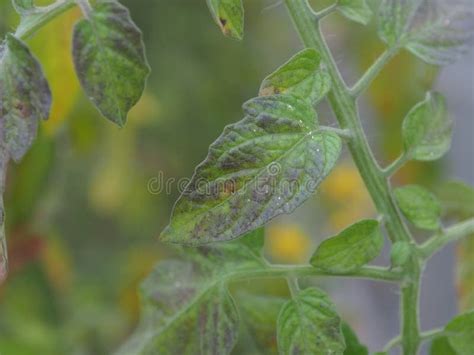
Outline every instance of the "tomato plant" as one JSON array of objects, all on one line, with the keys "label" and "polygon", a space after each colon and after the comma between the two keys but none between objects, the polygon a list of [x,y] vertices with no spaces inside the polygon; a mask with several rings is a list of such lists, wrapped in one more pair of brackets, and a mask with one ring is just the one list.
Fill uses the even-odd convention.
[{"label": "tomato plant", "polygon": [[[404,49],[429,64],[442,66],[453,62],[468,49],[473,36],[473,10],[467,3],[436,0],[383,0],[376,6],[377,13],[363,0],[340,0],[320,11],[315,11],[307,0],[283,0],[284,5],[305,47],[263,80],[257,96],[243,104],[243,119],[228,126],[210,147],[207,158],[201,163],[175,205],[170,222],[159,237],[163,242],[177,244],[179,258],[160,262],[141,287],[142,319],[135,332],[120,350],[119,354],[229,354],[236,345],[241,325],[239,309],[251,309],[257,316],[253,328],[271,323],[272,311],[278,312],[275,329],[280,354],[368,354],[367,349],[343,320],[326,292],[316,287],[301,288],[300,279],[312,277],[334,277],[361,278],[395,284],[400,288],[400,334],[388,343],[381,354],[400,346],[404,354],[417,354],[423,342],[431,342],[431,354],[471,354],[473,348],[474,310],[458,315],[443,328],[421,331],[419,315],[420,281],[427,261],[444,246],[474,233],[472,187],[451,183],[449,193],[439,198],[423,186],[409,185],[393,188],[391,178],[407,161],[434,161],[445,155],[451,146],[453,123],[442,93],[431,91],[407,113],[402,126],[403,151],[393,163],[383,168],[375,158],[362,127],[358,100],[390,60]],[[61,0],[44,7],[35,6],[32,0],[14,0],[13,4],[22,18],[15,33],[8,34],[0,47],[0,185],[2,191],[8,160],[19,162],[34,141],[39,121],[48,117],[51,103],[51,94],[40,65],[24,41],[43,25],[70,8],[79,6],[84,16],[74,27],[72,55],[76,71],[84,91],[103,116],[122,127],[126,122],[127,113],[140,99],[149,71],[140,31],[133,23],[126,8],[115,1]],[[276,216],[291,213],[314,193],[336,164],[344,146],[348,148],[377,210],[375,217],[358,221],[319,244],[307,265],[278,265],[268,262],[262,254],[265,224]],[[376,16],[379,37],[387,48],[360,79],[351,87],[345,82],[322,33],[321,22],[334,12],[364,26]],[[256,278],[285,278],[292,297],[284,301],[273,297],[245,297],[236,302],[229,288],[235,282]],[[243,40],[244,12],[242,0],[207,0],[208,6],[215,21],[225,35],[238,40]],[[330,104],[339,128],[320,124],[317,111],[323,99]],[[383,267],[369,264],[381,253],[386,237],[390,244],[391,264]],[[2,231],[0,249],[0,278],[5,277],[7,268],[6,239]],[[446,228],[442,211],[456,212],[468,217]],[[412,232],[416,228],[433,234],[424,243],[417,243]],[[2,229],[4,222],[3,205],[0,208]],[[464,196],[453,202],[453,196]]]}]

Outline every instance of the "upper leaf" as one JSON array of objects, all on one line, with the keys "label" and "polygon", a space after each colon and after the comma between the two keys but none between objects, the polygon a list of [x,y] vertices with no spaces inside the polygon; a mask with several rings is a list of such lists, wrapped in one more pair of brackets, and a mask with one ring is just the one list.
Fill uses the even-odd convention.
[{"label": "upper leaf", "polygon": [[315,267],[334,272],[345,272],[358,269],[378,256],[382,249],[384,240],[379,227],[379,223],[374,220],[364,220],[356,223],[346,229],[336,236],[322,242],[312,257],[310,263]]},{"label": "upper leaf", "polygon": [[339,0],[337,8],[339,12],[346,17],[361,24],[365,25],[369,23],[373,14],[372,11],[365,0]]},{"label": "upper leaf", "polygon": [[291,58],[290,60],[264,79],[260,88],[259,95],[264,96],[285,93],[289,93],[296,95],[313,103],[320,101],[329,91],[331,87],[331,80],[329,75],[325,69],[321,68],[321,58],[318,52],[313,49],[304,49]]},{"label": "upper leaf", "polygon": [[468,50],[473,37],[474,29],[474,13],[470,2],[462,0],[456,0],[447,2],[443,0],[384,0],[380,6],[379,23],[379,35],[390,47],[404,47],[425,61],[432,64],[443,65],[451,63]]},{"label": "upper leaf", "polygon": [[338,354],[342,354],[345,349],[344,337],[341,330],[341,320],[336,311],[335,307],[327,295],[319,289],[313,288],[309,288],[302,291],[291,300],[286,303],[281,310],[278,319],[277,332],[278,346],[280,354],[313,354],[317,355]]},{"label": "upper leaf", "polygon": [[[215,246],[184,250],[181,260],[170,260],[159,263],[153,272],[141,286],[142,315],[140,324],[134,334],[120,350],[119,354],[129,355],[142,354],[229,354],[236,342],[239,325],[239,316],[233,300],[226,288],[226,284],[234,274],[265,268],[264,260],[255,256],[254,251],[248,248],[245,243],[239,241]],[[245,238],[261,238],[260,232],[249,235]]]},{"label": "upper leaf", "polygon": [[424,161],[429,161],[438,159],[444,155],[450,148],[452,136],[452,121],[448,114],[444,97],[438,93],[435,92],[427,94],[425,100],[417,104],[408,114],[403,123],[402,131],[404,148],[409,158]]},{"label": "upper leaf", "polygon": [[127,9],[116,1],[107,0],[98,2],[88,18],[80,21],[74,28],[73,45],[73,57],[78,77],[87,95],[103,115],[120,126],[125,124],[128,111],[135,105],[141,96],[145,86],[146,79],[150,71],[145,55],[141,32],[132,21]]},{"label": "upper leaf", "polygon": [[242,0],[207,0],[208,6],[215,21],[221,29],[224,35],[225,35],[238,40],[242,40],[244,31],[244,12]]},{"label": "upper leaf", "polygon": [[422,229],[435,230],[440,227],[440,223],[441,207],[439,202],[433,194],[420,186],[414,185],[408,185],[394,190],[394,194],[399,207],[407,219],[416,226]]},{"label": "upper leaf", "polygon": [[37,133],[38,123],[41,119],[48,119],[51,105],[51,93],[47,82],[44,76],[40,65],[24,43],[12,35],[7,35],[6,42],[0,48],[0,144],[11,158],[16,161],[20,160],[31,146]]},{"label": "upper leaf", "polygon": [[308,102],[293,96],[276,95],[254,99],[244,105],[247,116],[241,121],[225,128],[223,134],[210,146],[208,156],[205,161],[198,166],[189,184],[175,205],[170,223],[160,237],[165,241],[196,245],[216,241],[231,240],[262,225],[279,214],[291,212],[309,197],[331,170],[340,154],[341,148],[341,140],[335,133],[318,130],[314,112]]},{"label": "upper leaf", "polygon": [[471,311],[464,314],[458,316],[451,320],[445,328],[447,335],[448,340],[451,347],[455,350],[458,355],[471,355],[474,348],[474,311]]},{"label": "upper leaf", "polygon": [[368,349],[365,345],[361,344],[356,334],[352,329],[347,323],[342,323],[342,331],[344,336],[346,347],[345,352],[344,350],[344,355],[369,355]]}]

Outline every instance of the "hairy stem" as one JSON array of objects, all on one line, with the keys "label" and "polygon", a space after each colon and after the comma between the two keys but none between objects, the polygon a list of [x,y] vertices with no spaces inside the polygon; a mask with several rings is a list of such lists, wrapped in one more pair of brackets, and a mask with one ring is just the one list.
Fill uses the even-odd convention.
[{"label": "hairy stem", "polygon": [[[350,89],[348,89],[335,63],[331,53],[322,35],[320,27],[315,27],[314,18],[305,0],[285,0],[286,6],[301,38],[306,47],[315,48],[320,54],[327,67],[332,80],[332,89],[328,96],[329,102],[342,129],[349,129],[353,135],[348,145],[355,163],[374,202],[379,212],[383,217],[387,231],[392,242],[401,241],[411,242],[413,239],[403,221],[393,198],[389,182],[383,171],[377,163],[369,146],[359,118],[356,99]],[[421,268],[416,254],[403,270],[404,275],[410,275],[402,286],[401,305],[402,315],[401,330],[403,353],[407,355],[416,354],[420,343],[418,314],[419,284]],[[359,86],[364,88],[380,70],[382,64],[376,64]],[[379,63],[384,63],[389,56],[388,54],[383,56]]]},{"label": "hairy stem", "polygon": [[22,17],[22,19],[15,33],[15,36],[20,39],[24,40],[28,38],[41,28],[58,16],[75,6],[75,0],[58,0],[57,2],[47,6],[37,8],[35,11]]},{"label": "hairy stem", "polygon": [[395,174],[407,161],[408,160],[408,156],[404,153],[401,155],[387,167],[383,170],[385,176],[388,178]]},{"label": "hairy stem", "polygon": [[359,97],[365,90],[367,90],[370,85],[382,70],[385,66],[394,56],[398,52],[398,48],[394,48],[388,49],[382,53],[379,57],[356,84],[350,89],[351,94],[355,97]]},{"label": "hairy stem", "polygon": [[446,245],[450,243],[474,234],[474,218],[470,219],[462,222],[451,227],[436,235],[419,247],[419,251],[421,255],[425,258],[429,258],[435,253]]},{"label": "hairy stem", "polygon": [[402,276],[399,272],[392,271],[386,268],[371,266],[362,267],[358,270],[347,272],[331,272],[318,269],[311,266],[301,265],[303,266],[289,266],[271,265],[267,268],[259,270],[249,270],[238,272],[230,276],[231,279],[269,278],[294,277],[343,277],[358,278],[376,280],[388,282],[400,282]]},{"label": "hairy stem", "polygon": [[400,305],[401,313],[401,329],[403,353],[406,355],[416,355],[421,341],[420,335],[419,314],[419,295],[420,289],[421,267],[417,257],[413,257],[406,270],[408,280],[402,284]]}]

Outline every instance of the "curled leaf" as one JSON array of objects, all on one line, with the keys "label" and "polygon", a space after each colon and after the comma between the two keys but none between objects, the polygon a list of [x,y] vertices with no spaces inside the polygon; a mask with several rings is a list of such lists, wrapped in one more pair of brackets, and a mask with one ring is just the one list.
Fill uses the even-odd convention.
[{"label": "curled leaf", "polygon": [[19,161],[25,154],[31,146],[37,134],[38,124],[41,119],[48,119],[51,105],[51,93],[39,63],[24,43],[12,35],[7,35],[6,43],[0,46],[0,144],[8,155],[15,161]]},{"label": "curled leaf", "polygon": [[144,46],[141,33],[130,17],[128,9],[115,1],[105,0],[97,3],[89,17],[78,22],[74,28],[73,45],[73,57],[76,70],[81,84],[87,95],[104,116],[121,127],[125,124],[128,112],[139,100],[145,87],[145,83],[150,70],[145,57]]},{"label": "curled leaf", "polygon": [[215,21],[225,35],[238,40],[243,40],[244,24],[244,12],[242,0],[207,0],[208,6]]}]

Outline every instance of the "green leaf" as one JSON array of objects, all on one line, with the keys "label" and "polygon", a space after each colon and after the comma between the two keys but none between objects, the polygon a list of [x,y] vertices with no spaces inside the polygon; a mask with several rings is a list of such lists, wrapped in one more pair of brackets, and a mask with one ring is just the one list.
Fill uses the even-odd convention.
[{"label": "green leaf", "polygon": [[343,354],[345,347],[344,338],[341,329],[341,320],[336,311],[335,307],[327,295],[323,292],[315,288],[309,288],[302,291],[291,300],[286,303],[281,310],[278,319],[277,332],[278,346],[280,354],[312,354],[316,355],[339,354]]},{"label": "green leaf", "polygon": [[452,181],[441,184],[437,190],[437,196],[441,202],[443,209],[447,214],[460,216],[458,217],[463,218],[474,217],[474,188],[460,181]]},{"label": "green leaf", "polygon": [[448,341],[447,337],[439,337],[432,341],[429,352],[430,355],[457,355],[457,354],[451,346]]},{"label": "green leaf", "polygon": [[372,12],[366,1],[367,0],[339,0],[337,8],[338,11],[347,18],[359,23],[366,25],[370,22],[372,16]]},{"label": "green leaf", "polygon": [[380,6],[379,21],[379,35],[390,47],[404,47],[411,52],[426,62],[437,65],[445,65],[452,62],[469,50],[474,31],[474,12],[470,3],[462,0],[456,0],[447,2],[442,0],[384,0]]},{"label": "green leaf", "polygon": [[313,49],[304,49],[279,68],[276,71],[265,78],[261,85],[259,95],[264,96],[283,93],[292,94],[308,100],[313,103],[320,101],[329,91],[331,87],[331,80],[326,70],[321,67],[321,58],[318,52]]},{"label": "green leaf", "polygon": [[238,40],[242,40],[244,31],[244,12],[243,5],[241,0],[207,0],[208,6],[215,21],[225,35]]},{"label": "green leaf", "polygon": [[170,223],[161,235],[163,241],[195,245],[217,241],[230,240],[261,226],[274,217],[284,213],[290,213],[310,196],[335,165],[341,151],[341,140],[336,134],[318,129],[311,106],[304,100],[291,96],[276,95],[254,99],[244,105],[247,116],[241,121],[225,128],[223,134],[211,145],[207,159],[197,167],[195,173],[186,189],[175,205]]},{"label": "green leaf", "polygon": [[169,260],[159,263],[153,272],[144,282],[141,287],[142,316],[140,324],[128,342],[120,349],[119,354],[129,355],[142,354],[229,354],[236,342],[239,325],[239,315],[233,300],[226,287],[233,275],[266,268],[262,258],[257,258],[249,248],[240,241],[194,249],[183,249],[180,260]]},{"label": "green leaf", "polygon": [[451,347],[455,350],[458,355],[471,355],[474,348],[474,310],[458,316],[451,320],[445,328],[447,335],[448,340]]},{"label": "green leaf", "polygon": [[89,18],[80,21],[74,28],[73,45],[73,57],[77,74],[82,85],[87,95],[103,115],[120,126],[125,124],[128,111],[138,102],[144,89],[146,80],[150,70],[145,57],[144,46],[141,33],[131,19],[127,8],[115,1],[106,0],[97,3]]},{"label": "green leaf", "polygon": [[33,12],[36,8],[33,0],[12,0],[12,4],[15,9],[20,15],[24,15]]},{"label": "green leaf", "polygon": [[419,228],[429,230],[437,230],[440,226],[441,206],[438,200],[433,194],[422,187],[417,185],[409,185],[395,189],[394,193],[398,206],[407,219]]},{"label": "green leaf", "polygon": [[7,155],[17,162],[22,158],[31,146],[37,134],[38,122],[42,119],[48,119],[51,105],[51,93],[47,82],[44,76],[40,65],[36,59],[31,53],[26,45],[12,35],[7,35],[6,42],[0,46],[0,123],[2,129],[0,135],[0,143]]},{"label": "green leaf", "polygon": [[397,267],[404,266],[409,260],[412,252],[412,248],[411,244],[407,242],[400,241],[393,244],[390,255],[392,268],[393,267]]},{"label": "green leaf", "polygon": [[252,341],[259,354],[273,354],[277,353],[276,327],[278,315],[280,310],[286,301],[284,298],[272,296],[264,296],[241,292],[237,297],[237,303],[242,317],[242,321],[246,327],[249,338],[245,339],[247,342]]},{"label": "green leaf", "polygon": [[374,220],[363,220],[354,224],[335,236],[322,242],[312,257],[310,262],[314,267],[334,272],[345,272],[359,269],[379,255],[383,246],[384,240],[380,230],[378,222]]},{"label": "green leaf", "polygon": [[350,326],[346,323],[342,323],[342,331],[344,336],[346,347],[345,352],[344,350],[344,355],[369,355],[368,349],[365,345],[361,344],[357,336]]},{"label": "green leaf", "polygon": [[425,100],[419,103],[413,108],[409,112],[403,123],[402,131],[404,147],[405,151],[409,158],[422,161],[429,161],[436,160],[443,156],[450,148],[452,136],[452,121],[448,114],[444,97],[438,93],[428,93]]}]

